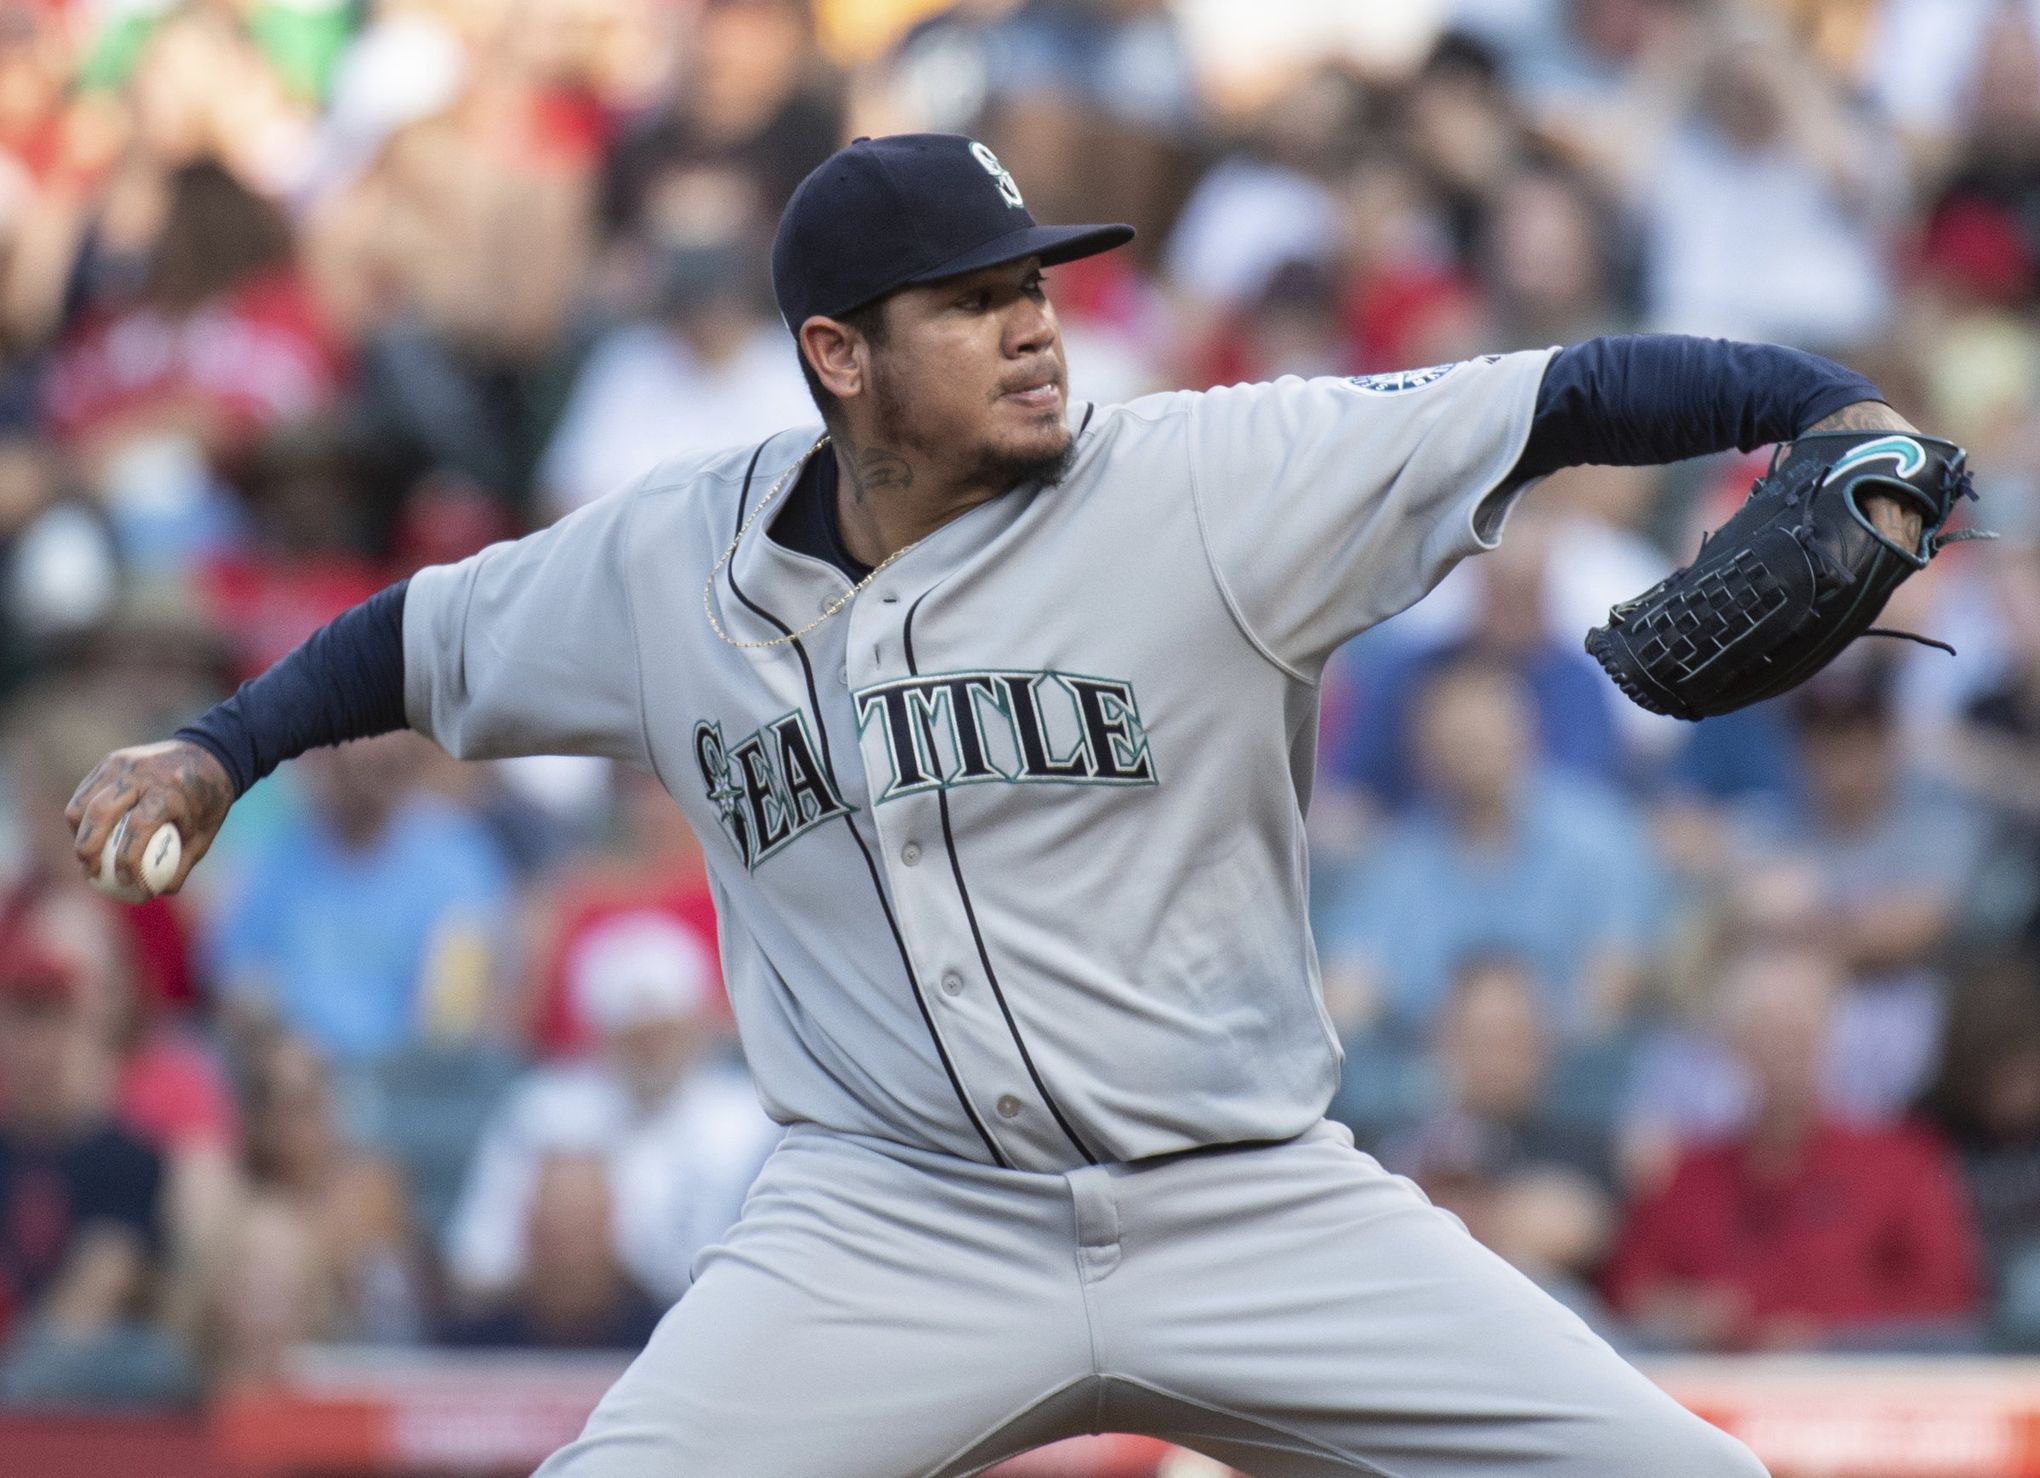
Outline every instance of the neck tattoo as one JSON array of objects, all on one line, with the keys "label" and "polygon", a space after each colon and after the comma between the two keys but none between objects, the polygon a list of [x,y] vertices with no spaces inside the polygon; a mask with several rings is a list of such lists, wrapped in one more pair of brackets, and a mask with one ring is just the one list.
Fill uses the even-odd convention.
[{"label": "neck tattoo", "polygon": [[729,635],[716,614],[713,592],[716,579],[735,555],[744,537],[766,511],[798,476],[815,454],[829,445],[830,438],[824,434],[778,480],[742,524],[726,550],[715,562],[703,587],[703,609],[713,631],[726,644],[739,649],[769,648],[792,643],[816,629],[844,608],[889,566],[916,547],[918,540],[901,547],[874,566],[864,578],[825,607],[818,618],[798,630],[765,640],[739,640]]}]

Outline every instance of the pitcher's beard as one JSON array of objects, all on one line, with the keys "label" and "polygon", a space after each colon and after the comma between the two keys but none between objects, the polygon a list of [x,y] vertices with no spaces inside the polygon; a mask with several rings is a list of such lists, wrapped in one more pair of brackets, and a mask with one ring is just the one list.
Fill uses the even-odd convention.
[{"label": "pitcher's beard", "polygon": [[[959,479],[961,487],[995,488],[1002,492],[1034,482],[1046,487],[1056,485],[1066,476],[1075,458],[1075,438],[1058,422],[1060,445],[1054,450],[1019,451],[989,446],[979,448]],[[951,449],[917,433],[911,426],[907,406],[895,380],[877,368],[873,376],[873,402],[882,444],[910,450],[937,464],[947,461]]]},{"label": "pitcher's beard", "polygon": [[987,448],[981,451],[967,479],[971,486],[999,486],[1006,490],[1029,484],[1051,487],[1059,483],[1068,472],[1075,458],[1075,439],[1065,434],[1060,450],[1054,452],[1020,453]]}]

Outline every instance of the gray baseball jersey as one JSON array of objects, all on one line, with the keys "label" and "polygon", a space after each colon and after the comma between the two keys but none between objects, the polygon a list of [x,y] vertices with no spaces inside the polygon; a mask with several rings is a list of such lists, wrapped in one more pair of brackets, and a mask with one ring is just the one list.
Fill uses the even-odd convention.
[{"label": "gray baseball jersey", "polygon": [[757,446],[669,465],[539,533],[414,577],[403,616],[409,721],[463,758],[543,752],[604,755],[655,771],[702,837],[721,927],[726,977],[748,1060],[772,1116],[1027,1171],[1060,1171],[1219,1144],[1289,1139],[1319,1121],[1336,1084],[1341,1050],[1322,1001],[1307,922],[1305,833],[1322,666],[1336,645],[1417,600],[1457,561],[1496,538],[1548,350],[1375,377],[1295,380],[1070,409],[1076,460],[1059,484],[1023,487],[956,518],[901,556],[846,608],[789,644],[741,649],[716,634],[703,601],[736,641],[762,641],[805,628],[849,587],[840,570],[773,542],[769,509],[709,580],[742,524],[809,453],[819,429],[788,432]]},{"label": "gray baseball jersey", "polygon": [[1338,642],[1400,609],[1497,534],[1547,355],[1535,352],[1362,380],[1293,381],[1072,410],[1076,461],[1055,487],[1024,487],[953,520],[886,568],[847,608],[809,628],[849,587],[839,570],[770,540],[771,508],[717,561],[814,443],[813,431],[660,471],[536,536],[415,577],[404,609],[408,707],[412,723],[464,756],[559,750],[607,755],[655,770],[700,831],[712,875],[733,1005],[766,1107],[793,1125],[726,1239],[697,1260],[694,1284],[543,1478],[960,1478],[1034,1445],[1092,1429],[1143,1431],[1273,1478],[1659,1472],[1670,1478],[1763,1478],[1751,1455],[1671,1402],[1567,1312],[1321,1118],[1340,1066],[1307,928],[1305,836],[1321,665]]}]

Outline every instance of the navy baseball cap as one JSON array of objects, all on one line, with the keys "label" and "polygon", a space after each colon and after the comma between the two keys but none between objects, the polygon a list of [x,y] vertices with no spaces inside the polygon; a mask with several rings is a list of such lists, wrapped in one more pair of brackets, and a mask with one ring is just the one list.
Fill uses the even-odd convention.
[{"label": "navy baseball cap", "polygon": [[1110,250],[1134,237],[1128,225],[1043,226],[1036,223],[1011,175],[984,144],[956,134],[905,134],[857,140],[817,167],[796,189],[781,218],[773,248],[774,290],[782,316],[794,332],[810,316],[839,317],[902,288],[1036,256],[1047,266]]}]

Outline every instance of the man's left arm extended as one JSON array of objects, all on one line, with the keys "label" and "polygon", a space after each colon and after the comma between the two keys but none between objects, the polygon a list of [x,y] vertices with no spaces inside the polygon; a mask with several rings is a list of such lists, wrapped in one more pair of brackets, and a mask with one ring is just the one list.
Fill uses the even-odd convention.
[{"label": "man's left arm extended", "polygon": [[1989,534],[1947,527],[1959,503],[1976,494],[1964,449],[1916,430],[1886,404],[1870,381],[1827,360],[1782,347],[1663,336],[1598,339],[1557,352],[1545,366],[1519,462],[1500,486],[1506,494],[1561,466],[1582,463],[1651,464],[1727,449],[1788,442],[1739,508],[1686,564],[1647,591],[1613,606],[1607,623],[1588,633],[1585,647],[1629,698],[1650,711],[1696,721],[1775,697],[1805,681],[1863,635],[1901,636],[1953,651],[1930,637],[1874,625],[1894,590],[1950,543]]},{"label": "man's left arm extended", "polygon": [[[1873,381],[1812,353],[1776,345],[1659,334],[1599,337],[1560,349],[1545,369],[1528,438],[1511,480],[1517,485],[1572,465],[1655,465],[1728,450],[1748,451],[1813,432],[1915,430],[1884,401]],[[1872,497],[1868,512],[1884,531],[1902,543],[1918,542],[1919,514],[1889,498]]]}]

